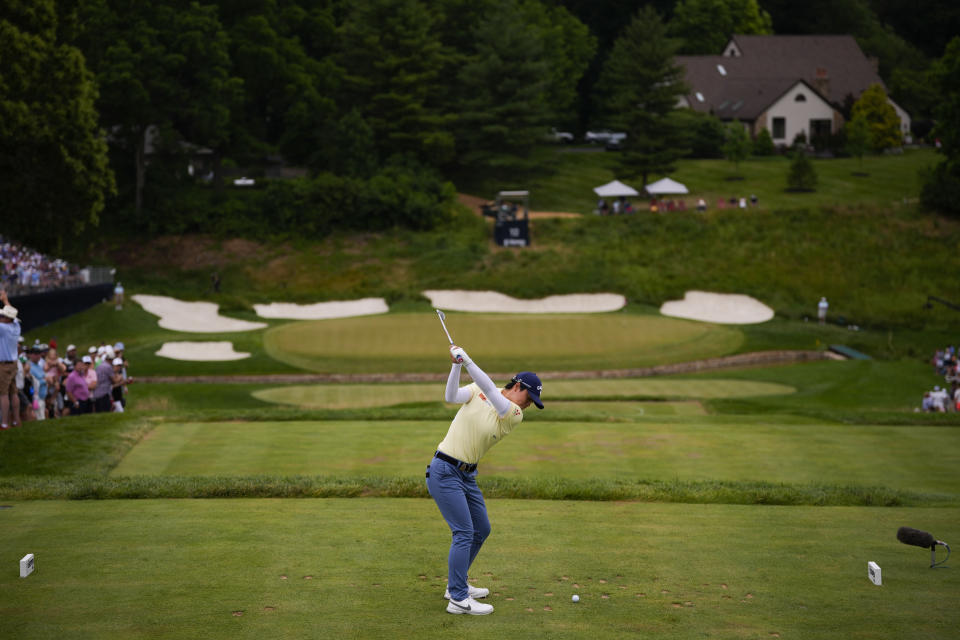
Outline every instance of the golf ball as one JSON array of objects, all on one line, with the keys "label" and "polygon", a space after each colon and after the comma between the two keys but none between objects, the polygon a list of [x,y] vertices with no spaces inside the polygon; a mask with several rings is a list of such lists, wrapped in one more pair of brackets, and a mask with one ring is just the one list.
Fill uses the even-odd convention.
[{"label": "golf ball", "polygon": [[579,602],[580,598],[578,594],[577,596],[576,594],[572,596],[572,600],[574,603]]}]

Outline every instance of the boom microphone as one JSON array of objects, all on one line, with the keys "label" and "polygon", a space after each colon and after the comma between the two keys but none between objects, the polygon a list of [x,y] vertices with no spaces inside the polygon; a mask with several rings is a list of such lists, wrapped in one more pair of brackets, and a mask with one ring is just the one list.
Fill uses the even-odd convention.
[{"label": "boom microphone", "polygon": [[[948,544],[942,541],[935,539],[931,533],[908,527],[899,527],[897,534],[897,538],[901,543],[924,548],[929,548],[931,551],[931,568],[944,564],[949,558],[950,552],[950,548]],[[947,551],[947,557],[939,562],[936,561],[936,546],[938,545],[945,547]]]},{"label": "boom microphone", "polygon": [[926,548],[933,548],[937,542],[933,535],[928,532],[923,531],[908,527],[899,527],[897,534],[897,538],[901,543]]}]

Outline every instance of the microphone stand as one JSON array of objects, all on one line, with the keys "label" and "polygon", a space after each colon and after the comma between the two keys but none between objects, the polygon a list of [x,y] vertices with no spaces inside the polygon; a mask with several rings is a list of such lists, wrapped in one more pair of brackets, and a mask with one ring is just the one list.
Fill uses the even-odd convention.
[{"label": "microphone stand", "polygon": [[[931,563],[930,568],[934,568],[947,562],[950,556],[950,548],[948,544],[942,541],[938,540],[931,548]],[[947,550],[947,555],[944,559],[939,562],[936,561],[936,545],[940,545],[944,546]]]}]

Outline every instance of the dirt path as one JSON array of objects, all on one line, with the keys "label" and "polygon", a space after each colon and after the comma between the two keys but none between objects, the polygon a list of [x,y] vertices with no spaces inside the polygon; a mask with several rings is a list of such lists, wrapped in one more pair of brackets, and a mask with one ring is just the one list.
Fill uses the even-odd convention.
[{"label": "dirt path", "polygon": [[[492,201],[482,198],[462,193],[457,195],[459,202],[469,207],[478,215],[482,215],[482,205],[490,203]],[[581,214],[570,212],[557,212],[529,211],[530,219],[563,218],[574,218],[581,217]]]},{"label": "dirt path", "polygon": [[[841,358],[830,351],[769,351],[740,354],[697,361],[641,368],[602,370],[544,372],[538,373],[543,380],[609,379],[646,377],[690,373],[720,369],[771,365]],[[141,383],[221,383],[254,384],[359,383],[392,383],[441,382],[447,380],[448,372],[430,373],[335,374],[290,374],[219,376],[146,376],[136,378]],[[509,378],[514,372],[489,374],[493,379]]]}]

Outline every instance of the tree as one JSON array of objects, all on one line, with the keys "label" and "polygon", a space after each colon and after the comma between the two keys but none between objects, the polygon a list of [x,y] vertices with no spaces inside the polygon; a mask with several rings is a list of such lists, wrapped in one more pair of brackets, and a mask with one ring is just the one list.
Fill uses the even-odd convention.
[{"label": "tree", "polygon": [[720,119],[710,114],[698,112],[691,109],[676,109],[669,115],[676,128],[682,135],[681,146],[689,150],[687,157],[698,158],[721,158],[724,143],[725,127]]},{"label": "tree", "polygon": [[818,181],[818,177],[812,162],[803,150],[797,150],[794,155],[790,165],[787,180],[788,190],[793,191],[815,191]]},{"label": "tree", "polygon": [[935,63],[931,76],[932,80],[941,97],[935,112],[937,123],[932,133],[940,142],[939,151],[944,157],[938,164],[925,178],[921,193],[921,201],[925,206],[960,218],[960,87],[960,37],[955,37],[948,46],[942,58]]},{"label": "tree", "polygon": [[660,17],[652,7],[646,6],[639,10],[616,42],[606,63],[597,86],[599,101],[598,110],[612,126],[624,130],[628,135],[620,155],[619,169],[624,177],[641,177],[644,185],[652,172],[673,172],[675,161],[687,153],[682,144],[682,135],[671,116],[678,96],[686,92],[682,79],[684,71],[674,60],[674,44],[667,38],[666,29]]},{"label": "tree", "polygon": [[852,156],[858,158],[861,169],[862,167],[862,159],[864,154],[871,149],[870,131],[870,127],[864,116],[861,115],[848,122],[844,130],[845,136],[845,151]]},{"label": "tree", "polygon": [[587,27],[562,6],[553,6],[537,0],[525,0],[521,5],[521,10],[528,28],[538,30],[543,42],[543,53],[549,64],[549,75],[546,93],[546,101],[556,122],[573,122],[573,108],[576,104],[578,83],[596,53],[596,40]]},{"label": "tree", "polygon": [[773,156],[776,152],[776,148],[769,130],[765,127],[763,127],[754,139],[753,148],[753,154],[759,156]]},{"label": "tree", "polygon": [[60,253],[87,225],[96,226],[107,197],[114,192],[114,178],[109,168],[104,133],[98,126],[95,105],[97,95],[93,80],[78,49],[57,41],[57,18],[54,0],[13,0],[0,6],[0,136],[0,200],[3,212],[3,233],[40,250]]},{"label": "tree", "polygon": [[538,30],[529,28],[524,21],[522,7],[510,0],[498,3],[498,10],[490,12],[471,28],[473,47],[457,75],[460,106],[455,128],[457,135],[458,163],[467,167],[481,165],[508,169],[527,168],[532,165],[528,159],[533,148],[540,142],[553,114],[548,98],[550,86],[550,65]]},{"label": "tree", "polygon": [[723,147],[724,156],[735,165],[735,171],[739,171],[739,163],[749,158],[752,148],[752,141],[744,125],[738,121],[734,121],[727,125],[725,132],[725,139]]},{"label": "tree", "polygon": [[265,155],[280,153],[287,162],[305,165],[316,171],[338,168],[332,123],[338,119],[336,99],[341,82],[342,71],[333,62],[336,41],[332,10],[313,6],[309,11],[294,4],[279,6],[276,0],[218,0],[228,33],[233,71],[243,82],[243,102],[233,116],[230,151],[245,162],[259,162]]},{"label": "tree", "polygon": [[[81,4],[83,30],[79,36],[79,42],[95,71],[100,89],[99,108],[102,122],[109,131],[111,144],[125,159],[133,173],[134,204],[137,215],[141,215],[146,178],[148,144],[152,144],[157,157],[181,158],[198,145],[217,148],[227,140],[229,119],[238,98],[239,84],[229,73],[230,60],[227,50],[227,38],[218,19],[216,7],[190,2],[144,3],[133,0],[91,0]],[[187,161],[178,161],[182,174],[186,174]]]},{"label": "tree", "polygon": [[862,117],[868,124],[870,132],[870,142],[873,149],[879,152],[886,148],[899,147],[902,143],[902,136],[900,132],[900,122],[895,110],[889,103],[885,90],[880,84],[874,84],[862,93],[859,99],[854,103],[851,114],[852,118]]},{"label": "tree", "polygon": [[426,162],[441,163],[453,156],[454,140],[448,129],[449,118],[436,108],[437,96],[444,90],[441,73],[446,53],[434,29],[435,13],[419,0],[362,0],[350,3],[347,18],[338,30],[339,52],[336,59],[346,72],[341,100],[359,111],[372,130],[381,157],[409,153]]},{"label": "tree", "polygon": [[692,55],[702,54],[719,55],[731,36],[735,34],[773,34],[771,15],[759,6],[757,0],[679,0],[675,6],[673,16],[669,23],[669,32],[671,36],[680,38],[683,42],[679,52]]}]

